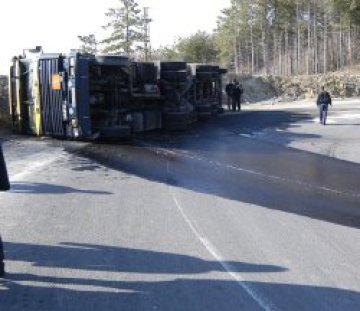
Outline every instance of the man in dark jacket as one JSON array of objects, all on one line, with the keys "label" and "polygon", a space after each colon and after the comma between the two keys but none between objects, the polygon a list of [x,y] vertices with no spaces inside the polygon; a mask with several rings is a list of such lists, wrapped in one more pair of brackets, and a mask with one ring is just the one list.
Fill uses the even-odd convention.
[{"label": "man in dark jacket", "polygon": [[234,83],[233,81],[234,86],[232,94],[233,95],[232,106],[233,109],[231,110],[235,111],[237,110],[240,111],[241,109],[241,98],[243,91],[241,84],[235,79],[234,78]]},{"label": "man in dark jacket", "polygon": [[227,102],[228,110],[230,111],[233,104],[233,95],[234,85],[230,80],[229,83],[225,86],[225,90],[227,97]]},{"label": "man in dark jacket", "polygon": [[[6,191],[10,189],[10,185],[7,172],[5,161],[0,143],[0,191]],[[5,273],[4,262],[4,255],[2,239],[0,234],[0,277],[3,277]]]},{"label": "man in dark jacket", "polygon": [[330,94],[326,91],[325,90],[324,86],[320,89],[322,90],[318,96],[317,101],[318,102],[316,102],[319,109],[319,115],[320,123],[324,125],[326,124],[326,123],[328,108],[329,105],[332,105],[332,102]]}]

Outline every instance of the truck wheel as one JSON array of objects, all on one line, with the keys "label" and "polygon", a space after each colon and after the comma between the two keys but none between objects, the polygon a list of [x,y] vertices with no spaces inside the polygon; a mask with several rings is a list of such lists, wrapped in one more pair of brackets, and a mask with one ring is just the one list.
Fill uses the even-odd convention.
[{"label": "truck wheel", "polygon": [[187,72],[185,71],[162,71],[160,76],[163,80],[171,82],[186,82],[187,80]]},{"label": "truck wheel", "polygon": [[187,63],[185,62],[180,61],[176,62],[162,62],[160,63],[160,67],[161,71],[179,71],[186,70],[187,68]]},{"label": "truck wheel", "polygon": [[218,73],[219,71],[219,66],[211,65],[199,65],[196,67],[196,71],[197,73],[204,72],[213,72]]},{"label": "truck wheel", "polygon": [[138,63],[136,64],[138,76],[138,80],[143,83],[152,84],[156,84],[157,78],[157,69],[153,63]]},{"label": "truck wheel", "polygon": [[199,80],[204,80],[215,79],[219,77],[219,74],[216,72],[197,72],[196,74],[196,78]]}]

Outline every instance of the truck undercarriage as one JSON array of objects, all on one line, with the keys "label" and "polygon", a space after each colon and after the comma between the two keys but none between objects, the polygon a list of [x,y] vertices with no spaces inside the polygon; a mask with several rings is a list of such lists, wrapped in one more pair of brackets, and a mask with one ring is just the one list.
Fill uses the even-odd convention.
[{"label": "truck undercarriage", "polygon": [[183,62],[135,62],[126,57],[107,55],[102,56],[72,52],[68,54],[45,54],[39,49],[25,51],[23,56],[14,57],[10,71],[10,109],[13,125],[19,132],[28,134],[77,139],[116,138],[127,137],[133,134],[157,129],[182,130],[201,117],[215,115],[222,106],[222,76],[226,71],[214,65],[190,64]]}]

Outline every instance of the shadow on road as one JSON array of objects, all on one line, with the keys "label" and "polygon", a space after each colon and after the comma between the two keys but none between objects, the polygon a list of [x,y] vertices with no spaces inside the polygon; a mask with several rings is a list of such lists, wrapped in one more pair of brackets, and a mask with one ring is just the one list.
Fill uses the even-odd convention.
[{"label": "shadow on road", "polygon": [[104,195],[108,195],[112,194],[111,192],[94,190],[82,189],[78,189],[68,186],[57,185],[45,183],[40,183],[18,182],[11,182],[11,191],[9,191],[13,193],[38,194],[63,194],[78,193],[89,194]]},{"label": "shadow on road", "polygon": [[[207,261],[200,258],[186,255],[177,254],[137,249],[88,244],[72,243],[62,243],[58,246],[35,245],[18,243],[5,242],[4,247],[6,251],[5,256],[7,260],[28,262],[40,267],[79,269],[93,271],[129,272],[136,273],[167,274],[195,274],[204,273],[212,271],[224,271],[223,266],[216,261]],[[278,266],[227,261],[222,263],[232,272],[282,272],[287,270]]]},{"label": "shadow on road", "polygon": [[0,297],[1,305],[6,307],[6,311],[17,310],[37,311],[42,310],[84,310],[88,311],[95,310],[184,310],[276,310],[290,310],[294,311],[311,310],[317,311],[340,310],[356,311],[360,309],[360,293],[356,291],[321,286],[317,286],[247,281],[240,282],[225,280],[182,278],[166,281],[119,281],[102,279],[91,275],[87,278],[44,276],[27,274],[11,274],[9,280],[0,285]]},{"label": "shadow on road", "polygon": [[[360,293],[355,291],[326,287],[265,282],[240,281],[205,279],[203,273],[214,271],[225,272],[220,263],[206,260],[192,256],[170,253],[90,244],[64,243],[58,246],[35,245],[6,242],[5,246],[7,260],[27,262],[39,267],[51,268],[52,275],[43,274],[39,275],[11,272],[7,275],[7,279],[0,281],[0,306],[8,311],[18,310],[150,310],[263,310],[264,304],[268,309],[287,310],[291,305],[291,310],[360,310]],[[233,273],[285,272],[285,268],[277,266],[236,262],[225,262]],[[149,275],[142,281],[137,280],[145,276],[135,275],[129,278],[130,273],[163,274],[175,274],[168,280],[153,280]],[[99,274],[100,270],[111,274]],[[189,273],[189,279],[183,276]],[[121,272],[126,274],[114,274]]]}]

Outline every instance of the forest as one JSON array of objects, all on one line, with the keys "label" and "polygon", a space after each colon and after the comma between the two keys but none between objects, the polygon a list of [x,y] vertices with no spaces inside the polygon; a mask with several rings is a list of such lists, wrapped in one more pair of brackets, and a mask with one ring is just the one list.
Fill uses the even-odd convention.
[{"label": "forest", "polygon": [[149,25],[152,21],[146,8],[140,8],[135,0],[119,0],[119,7],[110,9],[106,14],[109,19],[109,23],[103,27],[108,29],[108,37],[98,41],[93,34],[85,36],[79,36],[83,50],[93,52],[102,51],[129,55],[138,59],[151,60],[168,60],[181,59],[190,62],[219,63],[238,74],[268,74],[283,76],[320,74],[351,68],[358,65],[360,57],[360,0],[231,0],[230,6],[223,9],[219,14],[216,26],[212,33],[198,31],[188,37],[179,39],[171,45],[161,47],[155,50],[151,48]]}]

